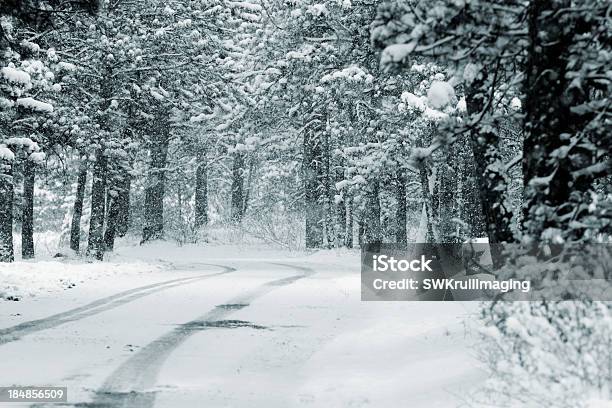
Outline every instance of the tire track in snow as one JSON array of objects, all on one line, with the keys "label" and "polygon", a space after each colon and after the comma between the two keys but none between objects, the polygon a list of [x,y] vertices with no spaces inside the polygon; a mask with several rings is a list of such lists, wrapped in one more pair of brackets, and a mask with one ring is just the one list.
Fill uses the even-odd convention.
[{"label": "tire track in snow", "polygon": [[112,373],[96,393],[93,402],[75,404],[74,407],[93,408],[153,408],[155,401],[155,392],[144,391],[155,385],[159,373],[168,356],[192,335],[208,327],[238,310],[248,306],[253,301],[280,287],[286,286],[315,273],[311,268],[279,263],[270,263],[296,270],[300,273],[284,278],[271,281],[235,297],[223,304],[217,306],[205,314],[191,321],[180,325],[170,332],[162,336],[145,346]]},{"label": "tire track in snow", "polygon": [[[223,265],[198,263],[197,265],[201,265],[212,266],[222,268],[221,272],[203,275],[173,279],[139,287],[120,292],[116,294],[102,298],[85,305],[44,318],[21,323],[17,325],[0,330],[0,346],[7,343],[16,341],[20,339],[24,336],[32,333],[56,327],[60,325],[89,317],[134,301],[143,297],[172,288],[192,283],[197,281],[222,275],[236,271],[236,268]],[[183,270],[178,266],[171,264],[174,270]]]}]

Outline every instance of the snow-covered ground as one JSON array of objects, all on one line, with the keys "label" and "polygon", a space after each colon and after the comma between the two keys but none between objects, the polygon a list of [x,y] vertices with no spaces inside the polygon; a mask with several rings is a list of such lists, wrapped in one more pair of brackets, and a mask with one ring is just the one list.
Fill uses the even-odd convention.
[{"label": "snow-covered ground", "polygon": [[[158,265],[136,261],[123,263],[112,262],[102,263],[85,263],[77,261],[63,260],[44,260],[46,261],[31,262],[19,261],[8,264],[0,264],[0,300],[26,301],[31,298],[49,295],[54,298],[61,295],[56,292],[73,289],[80,285],[90,283],[95,280],[97,284],[105,284],[116,279],[122,279],[137,274],[146,274],[148,278],[152,273],[160,270],[162,265]],[[96,290],[100,288],[96,286]]]},{"label": "snow-covered ground", "polygon": [[[395,302],[360,302],[359,251],[287,252],[259,246],[176,246],[167,242],[143,246],[127,245],[119,248],[106,263],[80,263],[73,261],[18,262],[9,266],[0,266],[0,276],[12,278],[22,296],[20,301],[0,301],[0,385],[41,385],[68,386],[69,406],[180,407],[455,407],[464,406],[485,376],[470,345],[476,322],[477,303]],[[35,291],[33,297],[25,292],[37,287],[47,288]],[[70,289],[60,282],[76,282]]]}]

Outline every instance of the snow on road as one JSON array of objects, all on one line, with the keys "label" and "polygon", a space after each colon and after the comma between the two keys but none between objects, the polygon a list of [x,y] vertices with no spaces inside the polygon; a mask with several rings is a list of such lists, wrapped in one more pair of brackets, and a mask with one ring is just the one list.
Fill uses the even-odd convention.
[{"label": "snow on road", "polygon": [[359,253],[355,251],[324,251],[313,254],[283,252],[259,248],[172,246],[158,243],[150,246],[121,248],[110,263],[150,265],[148,273],[101,274],[72,289],[54,292],[18,302],[0,302],[0,385],[41,385],[68,386],[70,406],[111,407],[326,407],[459,407],[484,377],[470,344],[477,303],[395,302],[360,302]]}]

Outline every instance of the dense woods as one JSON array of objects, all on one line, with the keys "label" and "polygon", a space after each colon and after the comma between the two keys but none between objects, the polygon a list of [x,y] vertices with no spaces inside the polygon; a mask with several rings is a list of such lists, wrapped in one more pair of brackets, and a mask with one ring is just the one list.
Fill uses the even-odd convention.
[{"label": "dense woods", "polygon": [[[142,244],[159,239],[206,243],[217,229],[229,230],[288,248],[353,248],[376,242],[463,242],[471,238],[487,238],[489,243],[520,243],[532,247],[547,243],[609,243],[612,215],[611,152],[611,3],[598,0],[487,1],[340,0],[327,2],[262,0],[236,1],[58,1],[0,1],[0,261],[13,262],[18,239],[22,259],[35,258],[35,235],[45,231],[62,231],[62,245],[77,254],[101,260],[114,248],[116,237],[137,236]],[[508,325],[509,316],[544,316],[551,321],[567,312],[578,320],[609,313],[608,305],[577,303],[570,308],[562,303],[498,304],[484,314],[510,347],[528,349],[531,344]],[[502,253],[493,253],[495,265],[511,277],[520,273],[521,265],[504,265]],[[533,356],[524,356],[524,375],[531,378],[541,368],[529,366]],[[534,399],[558,404],[538,389]],[[529,392],[506,383],[508,395]],[[591,371],[579,377],[588,382],[593,378]]]},{"label": "dense woods", "polygon": [[144,8],[126,2],[24,2],[4,3],[2,22],[2,190],[2,259],[13,260],[13,230],[21,232],[23,258],[34,258],[33,232],[61,228],[71,249],[100,259],[113,248],[116,236],[139,233],[142,242],[165,238],[195,241],[206,236],[207,225],[237,228],[269,241],[287,241],[283,228],[299,232],[299,241],[280,244],[312,248],[353,247],[368,242],[460,242],[471,237],[487,237],[489,242],[591,240],[609,231],[609,5],[595,0],[578,9],[564,1],[498,3],[492,2],[345,2],[341,3],[151,2]]}]

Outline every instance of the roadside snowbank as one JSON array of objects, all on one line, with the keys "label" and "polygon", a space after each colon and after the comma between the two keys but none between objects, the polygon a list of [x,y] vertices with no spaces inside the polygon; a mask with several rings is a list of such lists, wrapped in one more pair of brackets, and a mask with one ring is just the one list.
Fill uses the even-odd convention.
[{"label": "roadside snowbank", "polygon": [[142,245],[129,241],[119,240],[115,252],[108,257],[111,261],[140,260],[157,262],[161,260],[180,263],[196,261],[200,262],[204,261],[211,262],[217,260],[259,260],[296,261],[314,263],[323,263],[327,265],[335,265],[341,267],[348,266],[353,269],[361,264],[360,249],[297,250],[289,250],[265,244],[245,244],[239,245],[209,244],[205,243],[180,245],[167,241],[158,241]]},{"label": "roadside snowbank", "polygon": [[17,300],[49,294],[71,289],[86,281],[112,278],[118,275],[137,274],[159,270],[160,266],[142,262],[128,262],[124,263],[102,262],[87,263],[81,262],[49,261],[37,261],[33,262],[17,261],[18,262],[0,264],[0,300]]}]

